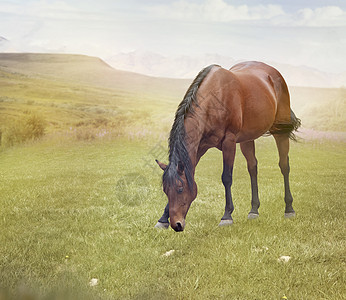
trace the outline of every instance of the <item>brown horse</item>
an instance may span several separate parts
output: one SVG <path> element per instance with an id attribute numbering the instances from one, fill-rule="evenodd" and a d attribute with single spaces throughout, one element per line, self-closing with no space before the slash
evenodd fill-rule
<path id="1" fill-rule="evenodd" d="M 257 218 L 259 214 L 258 209 L 260 205 L 258 196 L 257 173 L 257 160 L 255 156 L 255 149 L 254 140 L 265 134 L 272 134 L 275 139 L 279 154 L 279 165 L 284 178 L 285 194 L 284 199 L 286 204 L 285 217 L 295 216 L 295 212 L 292 206 L 293 199 L 289 188 L 289 139 L 295 140 L 294 132 L 301 125 L 290 107 L 290 99 L 287 85 L 279 72 L 272 67 L 260 62 L 244 62 L 233 66 L 229 71 L 216 65 L 212 65 L 202 70 L 195 79 L 186 93 L 177 110 L 169 139 L 169 165 L 156 161 L 164 171 L 163 178 L 163 189 L 168 198 L 168 203 L 161 217 L 155 227 L 162 228 L 168 228 L 170 218 L 170 225 L 176 231 L 182 231 L 185 226 L 185 218 L 191 204 L 197 195 L 197 187 L 194 177 L 196 165 L 209 148 L 215 147 L 222 151 L 223 157 L 223 166 L 222 181 L 225 188 L 226 205 L 224 214 L 219 225 L 231 225 L 233 220 L 231 215 L 234 209 L 231 192 L 233 166 L 236 149 L 236 143 L 240 143 L 241 150 L 246 159 L 251 180 L 252 198 L 249 219 Z"/>

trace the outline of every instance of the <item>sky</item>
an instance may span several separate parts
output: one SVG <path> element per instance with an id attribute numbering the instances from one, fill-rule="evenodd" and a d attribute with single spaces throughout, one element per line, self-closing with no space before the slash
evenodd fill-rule
<path id="1" fill-rule="evenodd" d="M 0 36 L 9 40 L 0 42 L 0 52 L 39 52 L 76 53 L 97 56 L 106 59 L 118 53 L 138 50 L 152 52 L 166 56 L 216 54 L 231 57 L 237 60 L 261 60 L 292 64 L 298 66 L 303 65 L 327 72 L 336 73 L 346 72 L 346 0 L 266 0 L 262 1 L 246 0 L 141 0 L 100 0 L 96 1 L 86 0 L 4 0 L 0 0 Z"/>

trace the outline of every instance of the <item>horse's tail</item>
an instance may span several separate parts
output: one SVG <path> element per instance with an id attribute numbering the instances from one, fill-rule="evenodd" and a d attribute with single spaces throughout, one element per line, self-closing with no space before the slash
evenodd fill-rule
<path id="1" fill-rule="evenodd" d="M 295 113 L 294 113 L 291 108 L 291 119 L 289 123 L 275 123 L 271 129 L 270 129 L 269 133 L 273 135 L 274 134 L 287 134 L 291 140 L 296 141 L 298 141 L 294 132 L 298 130 L 298 129 L 301 125 L 301 121 L 300 119 L 296 117 Z"/>
<path id="2" fill-rule="evenodd" d="M 276 114 L 276 120 L 273 125 L 270 129 L 268 133 L 271 134 L 286 134 L 292 140 L 297 141 L 295 133 L 301 125 L 301 119 L 297 118 L 291 108 L 290 111 L 290 121 L 283 122 L 279 120 L 286 119 L 287 113 L 287 108 L 290 104 L 290 98 L 288 88 L 286 83 L 284 79 L 280 73 L 276 70 L 277 74 L 275 76 L 269 75 L 268 76 L 269 81 L 273 87 L 276 95 L 277 99 L 281 99 L 278 104 L 278 110 Z M 280 103 L 282 107 L 280 107 Z"/>

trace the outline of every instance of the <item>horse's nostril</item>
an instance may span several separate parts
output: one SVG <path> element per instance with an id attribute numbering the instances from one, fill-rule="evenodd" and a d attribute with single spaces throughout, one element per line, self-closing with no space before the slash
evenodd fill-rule
<path id="1" fill-rule="evenodd" d="M 174 230 L 177 231 L 183 231 L 183 227 L 181 223 L 182 222 L 177 222 L 175 227 Z"/>

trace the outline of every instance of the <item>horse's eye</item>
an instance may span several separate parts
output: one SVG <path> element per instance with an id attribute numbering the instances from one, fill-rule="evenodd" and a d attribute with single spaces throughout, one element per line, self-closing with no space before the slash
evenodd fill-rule
<path id="1" fill-rule="evenodd" d="M 183 191 L 183 187 L 179 187 L 177 191 L 180 195 Z"/>

